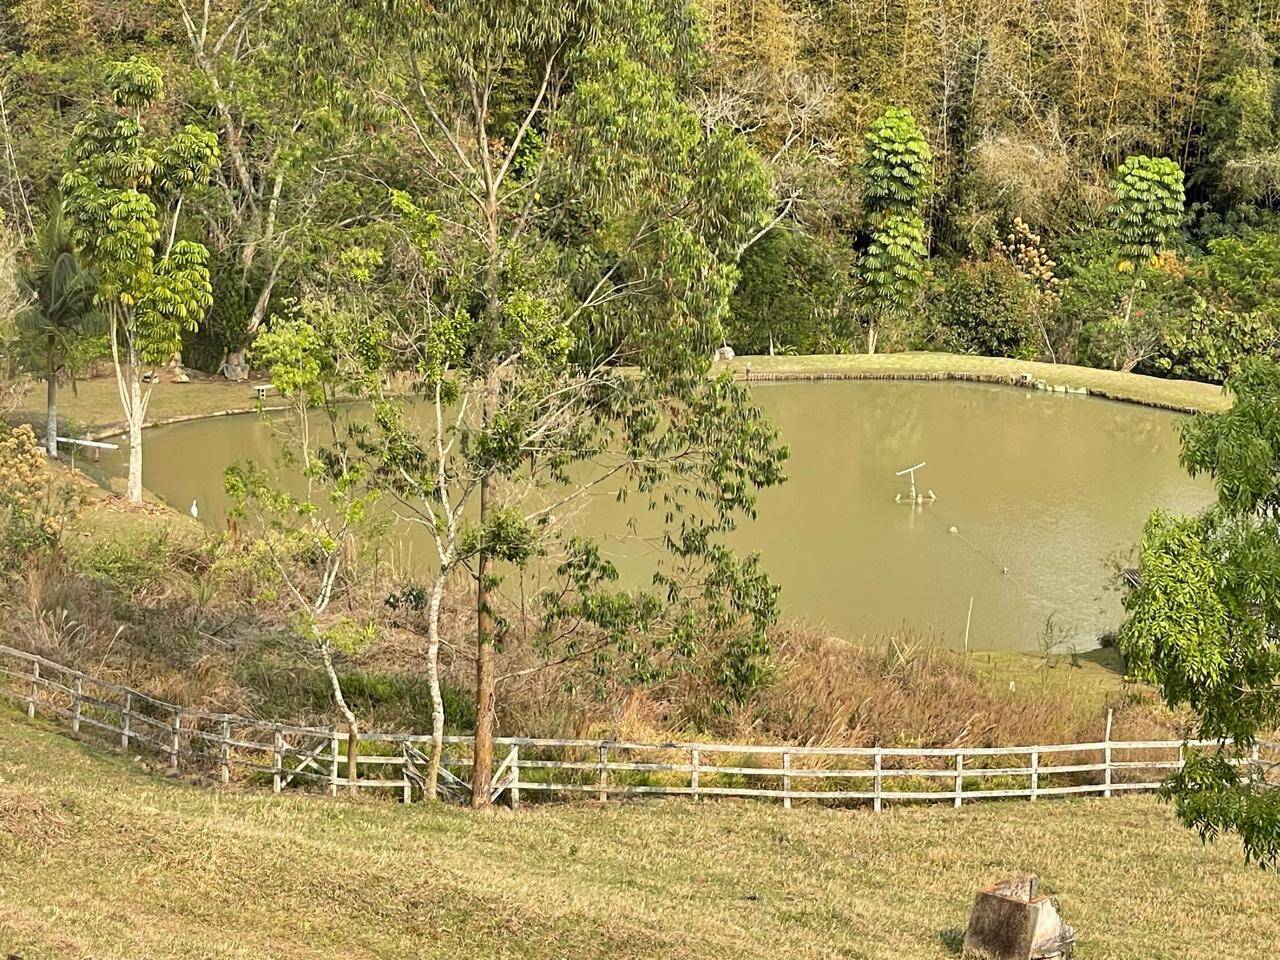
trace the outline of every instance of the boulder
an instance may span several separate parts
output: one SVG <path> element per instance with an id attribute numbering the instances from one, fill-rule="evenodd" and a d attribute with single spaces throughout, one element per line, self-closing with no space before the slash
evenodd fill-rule
<path id="1" fill-rule="evenodd" d="M 1057 960 L 1069 957 L 1074 947 L 1075 931 L 1062 921 L 1048 897 L 1037 895 L 1037 877 L 1028 875 L 1005 880 L 980 890 L 976 895 L 964 941 L 964 956 L 978 960 Z"/>

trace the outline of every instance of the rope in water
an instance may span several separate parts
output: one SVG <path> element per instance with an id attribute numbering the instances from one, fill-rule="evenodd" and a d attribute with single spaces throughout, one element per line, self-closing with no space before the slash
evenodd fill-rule
<path id="1" fill-rule="evenodd" d="M 945 528 L 949 536 L 955 537 L 961 541 L 978 556 L 989 564 L 1003 576 L 1008 577 L 1014 587 L 1026 596 L 1038 602 L 1053 611 L 1058 606 L 1058 602 L 1050 599 L 1031 586 L 1019 575 L 1012 573 L 1008 565 L 1002 563 L 959 530 L 958 526 L 940 515 L 935 503 L 930 503 L 922 511 L 934 521 Z"/>

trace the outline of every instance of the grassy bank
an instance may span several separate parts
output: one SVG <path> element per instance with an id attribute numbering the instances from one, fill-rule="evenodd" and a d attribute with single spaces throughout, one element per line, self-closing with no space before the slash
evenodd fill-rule
<path id="1" fill-rule="evenodd" d="M 148 424 L 252 411 L 259 408 L 253 385 L 265 382 L 260 378 L 247 382 L 232 383 L 223 378 L 195 374 L 188 383 L 173 383 L 165 373 L 153 386 L 148 412 Z M 66 386 L 59 391 L 58 405 L 60 420 L 72 436 L 99 437 L 126 430 L 114 376 L 107 375 L 78 381 L 74 390 Z M 36 384 L 24 395 L 10 420 L 19 423 L 31 423 L 43 437 L 45 418 L 45 393 L 42 384 Z"/>
<path id="2" fill-rule="evenodd" d="M 1014 383 L 1024 378 L 1034 382 L 1043 380 L 1048 387 L 1064 387 L 1114 399 L 1186 411 L 1219 411 L 1229 405 L 1219 386 L 1191 381 L 1173 380 L 1087 367 L 965 355 L 911 352 L 874 355 L 761 356 L 741 357 L 733 361 L 731 367 L 745 375 L 749 367 L 752 376 L 785 377 L 865 377 L 870 378 L 953 377 L 1001 383 Z"/>
<path id="3" fill-rule="evenodd" d="M 1150 689 L 1125 682 L 1115 650 L 1078 654 L 975 653 L 967 656 L 905 634 L 855 644 L 797 624 L 782 624 L 774 633 L 770 675 L 746 704 L 724 706 L 701 661 L 665 682 L 632 686 L 622 679 L 597 694 L 589 667 L 545 667 L 532 649 L 517 644 L 507 655 L 511 674 L 499 695 L 499 727 L 509 735 L 612 738 L 656 742 L 674 738 L 842 746 L 967 746 L 1089 741 L 1101 736 L 1108 708 L 1114 709 L 1116 737 L 1143 739 L 1181 735 L 1181 726 Z M 62 554 L 30 565 L 1 604 L 6 642 L 181 705 L 284 722 L 327 724 L 335 719 L 331 688 L 279 597 L 263 591 L 253 575 L 252 543 L 206 540 L 193 521 L 101 496 L 70 530 Z M 339 659 L 344 689 L 366 729 L 429 731 L 432 713 L 425 680 L 426 640 L 422 630 L 385 606 L 386 582 L 372 572 L 353 583 L 352 606 L 378 627 L 370 644 Z M 464 653 L 447 647 L 440 652 L 449 730 L 471 731 L 474 664 Z M 466 636 L 472 624 L 466 596 L 448 593 L 444 614 L 451 636 Z"/>
<path id="4" fill-rule="evenodd" d="M 515 957 L 529 958 L 846 957 L 921 960 L 954 956 L 975 887 L 1016 871 L 1036 871 L 1079 934 L 1079 960 L 1263 959 L 1280 939 L 1280 888 L 1273 877 L 1245 867 L 1230 840 L 1204 847 L 1152 798 L 977 805 L 967 808 L 904 809 L 883 814 L 799 808 L 790 812 L 746 802 L 569 805 L 477 816 L 463 811 L 217 791 L 152 777 L 125 757 L 97 753 L 0 708 L 0 947 L 28 958 L 124 958 Z"/>
<path id="5" fill-rule="evenodd" d="M 1074 389 L 1084 388 L 1098 395 L 1176 409 L 1214 411 L 1227 406 L 1219 386 L 1189 381 L 1170 380 L 1091 368 L 995 358 L 935 353 L 899 353 L 895 354 L 743 357 L 732 362 L 732 368 L 744 374 L 749 366 L 753 375 L 808 377 L 835 376 L 902 377 L 955 375 L 997 382 L 1012 382 L 1024 377 Z M 154 423 L 257 409 L 251 383 L 231 383 L 222 378 L 194 375 L 190 383 L 174 384 L 165 375 L 154 386 L 148 419 Z M 109 376 L 80 381 L 74 392 L 67 388 L 60 392 L 59 410 L 73 430 L 96 436 L 123 429 L 115 380 Z M 27 393 L 14 418 L 42 428 L 44 391 L 37 386 Z"/>

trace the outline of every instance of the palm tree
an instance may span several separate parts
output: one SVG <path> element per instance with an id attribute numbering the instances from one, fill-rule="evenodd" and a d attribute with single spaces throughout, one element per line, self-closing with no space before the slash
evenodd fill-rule
<path id="1" fill-rule="evenodd" d="M 49 203 L 46 221 L 36 237 L 31 259 L 21 272 L 20 283 L 30 302 L 18 317 L 22 330 L 42 358 L 47 387 L 47 409 L 46 444 L 50 457 L 57 458 L 57 387 L 60 376 L 75 373 L 68 366 L 68 358 L 76 342 L 96 333 L 102 318 L 94 303 L 97 276 L 80 264 L 74 251 L 69 224 L 64 215 L 60 197 L 54 195 Z"/>

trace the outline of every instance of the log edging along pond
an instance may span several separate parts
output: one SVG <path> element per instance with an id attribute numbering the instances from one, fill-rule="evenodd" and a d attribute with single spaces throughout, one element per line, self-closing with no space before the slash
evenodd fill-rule
<path id="1" fill-rule="evenodd" d="M 1187 746 L 1214 747 L 1213 742 L 1168 740 L 1130 741 L 1112 739 L 1109 713 L 1103 739 L 1094 742 L 990 747 L 857 747 L 699 742 L 664 742 L 504 737 L 494 743 L 507 751 L 491 782 L 491 799 L 519 807 L 523 795 L 592 797 L 599 801 L 649 795 L 777 800 L 788 810 L 796 800 L 883 810 L 888 804 L 941 802 L 953 806 L 984 799 L 1037 799 L 1073 795 L 1113 796 L 1160 787 L 1153 774 L 1179 769 Z M 337 795 L 340 789 L 389 792 L 408 804 L 422 795 L 430 736 L 404 732 L 359 733 L 357 780 L 344 778 L 347 733 L 338 727 L 292 725 L 180 706 L 16 648 L 0 645 L 0 693 L 19 705 L 31 720 L 44 714 L 68 721 L 72 735 L 106 738 L 123 750 L 144 750 L 166 761 L 171 771 L 199 773 L 229 783 L 233 777 L 270 786 L 274 794 L 295 788 Z M 466 800 L 469 736 L 448 736 L 441 781 L 442 793 L 454 800 Z M 1280 769 L 1280 743 L 1259 743 L 1238 763 L 1265 776 Z"/>
<path id="2" fill-rule="evenodd" d="M 1141 398 L 1104 388 L 1084 386 L 1073 387 L 1062 384 L 1050 384 L 1047 380 L 1026 374 L 1019 375 L 965 371 L 829 371 L 825 372 L 783 371 L 754 372 L 748 369 L 737 374 L 737 378 L 745 382 L 883 381 L 931 381 L 970 382 L 1023 388 L 1056 394 L 1091 397 L 1184 414 L 1195 414 L 1203 412 L 1202 408 L 1191 405 Z"/>

